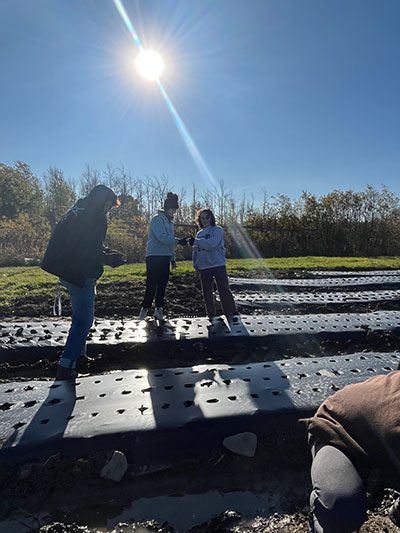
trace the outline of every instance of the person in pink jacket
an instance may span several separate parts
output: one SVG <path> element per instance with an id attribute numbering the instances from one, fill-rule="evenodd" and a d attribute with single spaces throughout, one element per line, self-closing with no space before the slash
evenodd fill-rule
<path id="1" fill-rule="evenodd" d="M 216 313 L 213 291 L 213 284 L 215 279 L 217 285 L 219 294 L 224 312 L 228 318 L 233 317 L 238 314 L 236 307 L 229 285 L 226 267 L 226 263 L 224 241 L 224 233 L 222 228 L 216 225 L 214 214 L 210 208 L 203 208 L 197 212 L 196 221 L 200 229 L 195 238 L 191 237 L 188 242 L 193 246 L 193 263 L 195 270 L 199 271 L 207 315 L 211 320 L 215 317 Z"/>

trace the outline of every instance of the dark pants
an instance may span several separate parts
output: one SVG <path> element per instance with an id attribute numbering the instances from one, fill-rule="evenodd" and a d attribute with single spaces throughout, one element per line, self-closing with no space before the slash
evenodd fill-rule
<path id="1" fill-rule="evenodd" d="M 145 308 L 151 308 L 155 296 L 155 303 L 156 307 L 164 307 L 164 300 L 165 292 L 169 277 L 171 256 L 148 256 L 146 259 L 146 291 L 141 306 Z"/>
<path id="2" fill-rule="evenodd" d="M 318 448 L 313 445 L 312 449 L 313 461 L 311 470 L 312 490 L 310 497 L 310 502 L 313 532 L 318 533 L 350 533 L 358 529 L 366 519 L 367 501 L 365 484 L 357 470 L 348 457 L 337 448 L 329 445 L 323 445 Z"/>
<path id="3" fill-rule="evenodd" d="M 230 290 L 226 268 L 224 265 L 219 267 L 210 268 L 199 271 L 200 273 L 203 295 L 208 316 L 215 316 L 216 312 L 213 291 L 213 282 L 215 278 L 224 313 L 227 316 L 237 313 L 236 306 L 232 294 Z"/>

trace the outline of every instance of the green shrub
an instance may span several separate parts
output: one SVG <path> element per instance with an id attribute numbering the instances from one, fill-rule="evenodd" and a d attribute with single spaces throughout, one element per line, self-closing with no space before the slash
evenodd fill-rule
<path id="1" fill-rule="evenodd" d="M 26 213 L 22 213 L 14 219 L 0 218 L 0 266 L 4 266 L 32 264 L 38 264 L 46 248 L 50 235 L 50 226 L 46 219 L 38 216 L 33 218 Z"/>

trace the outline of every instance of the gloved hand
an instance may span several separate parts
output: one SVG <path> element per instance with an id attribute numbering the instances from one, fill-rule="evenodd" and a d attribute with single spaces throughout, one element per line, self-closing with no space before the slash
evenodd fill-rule
<path id="1" fill-rule="evenodd" d="M 193 246 L 195 239 L 192 235 L 191 235 L 188 241 L 191 247 L 192 246 Z"/>
<path id="2" fill-rule="evenodd" d="M 179 239 L 177 242 L 177 244 L 184 246 L 187 244 L 187 238 L 186 237 Z"/>
<path id="3" fill-rule="evenodd" d="M 126 262 L 122 259 L 122 255 L 118 252 L 113 251 L 113 252 L 104 255 L 104 259 L 103 260 L 104 264 L 109 266 L 113 268 L 120 266 Z"/>

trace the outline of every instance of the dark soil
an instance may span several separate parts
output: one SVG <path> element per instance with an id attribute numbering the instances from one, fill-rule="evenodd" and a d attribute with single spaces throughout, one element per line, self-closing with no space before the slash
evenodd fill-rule
<path id="1" fill-rule="evenodd" d="M 122 317 L 129 318 L 136 317 L 139 311 L 141 301 L 144 295 L 145 279 L 132 279 L 132 281 L 115 283 L 104 283 L 100 280 L 97 285 L 96 310 L 96 317 Z M 204 308 L 199 277 L 195 273 L 177 274 L 172 271 L 166 293 L 166 313 L 172 317 L 189 316 L 204 316 Z M 3 310 L 1 318 L 10 317 L 48 317 L 52 315 L 53 297 L 41 297 L 40 295 L 28 293 L 14 302 L 7 310 Z M 274 270 L 273 277 L 281 279 L 315 278 L 305 270 L 297 270 Z M 239 277 L 259 278 L 267 276 L 264 270 L 242 271 L 237 271 Z M 63 288 L 63 316 L 69 316 L 71 311 L 68 297 L 66 292 Z M 276 291 L 276 287 L 270 290 Z"/>
<path id="2" fill-rule="evenodd" d="M 186 533 L 259 533 L 263 532 L 308 533 L 307 500 L 310 488 L 308 476 L 310 461 L 305 440 L 293 442 L 290 435 L 277 433 L 259 442 L 256 457 L 248 458 L 228 453 L 194 460 L 177 465 L 155 465 L 152 472 L 129 470 L 121 482 L 117 484 L 100 478 L 99 471 L 111 454 L 103 453 L 79 459 L 68 458 L 58 455 L 50 457 L 45 463 L 25 465 L 16 470 L 2 466 L 0 470 L 0 488 L 2 497 L 0 505 L 0 520 L 12 516 L 24 516 L 24 522 L 31 525 L 31 532 L 41 531 L 65 533 L 79 531 L 92 532 L 105 531 L 107 520 L 117 516 L 135 500 L 145 497 L 155 497 L 167 494 L 176 498 L 185 494 L 200 494 L 214 489 L 222 493 L 249 489 L 256 493 L 264 493 L 271 489 L 271 478 L 274 489 L 280 492 L 279 509 L 266 517 L 255 516 L 250 519 L 242 519 L 238 513 L 228 510 L 208 522 L 188 529 Z M 393 490 L 383 488 L 382 480 L 374 474 L 371 478 L 369 500 L 370 508 L 368 520 L 359 533 L 393 533 L 398 530 L 388 517 L 388 510 L 397 495 Z M 165 533 L 175 532 L 171 525 L 151 521 L 142 523 L 121 524 L 111 531 L 140 532 L 155 531 Z M 39 510 L 46 515 L 47 526 L 35 527 Z M 293 490 L 290 479 L 300 480 L 301 486 Z"/>
<path id="3" fill-rule="evenodd" d="M 175 367 L 199 364 L 216 363 L 242 364 L 250 362 L 265 361 L 295 357 L 313 357 L 332 356 L 363 351 L 391 351 L 400 350 L 400 338 L 390 331 L 374 332 L 366 329 L 364 335 L 356 339 L 320 339 L 293 336 L 270 338 L 266 340 L 253 341 L 249 350 L 249 338 L 242 342 L 236 338 L 232 344 L 209 345 L 205 342 L 197 342 L 189 347 L 179 344 L 169 344 L 165 346 L 138 345 L 102 347 L 100 351 L 98 347 L 88 346 L 87 354 L 93 359 L 80 362 L 79 370 L 84 373 L 99 373 L 118 369 Z M 98 284 L 96 303 L 96 317 L 101 318 L 131 319 L 136 318 L 144 292 L 145 280 L 134 280 L 130 282 L 111 284 Z M 165 314 L 171 318 L 182 317 L 205 316 L 199 279 L 193 272 L 182 276 L 172 275 L 167 288 Z M 29 355 L 14 354 L 12 361 L 0 363 L 0 380 L 27 379 L 54 377 L 58 356 L 62 349 L 58 352 L 42 350 L 40 360 L 29 361 Z M 269 315 L 342 312 L 353 313 L 362 313 L 383 310 L 400 310 L 400 302 L 390 301 L 379 303 L 310 306 L 297 306 L 268 310 L 246 309 L 246 314 Z M 49 320 L 49 312 L 52 308 L 52 301 L 27 294 L 23 302 L 16 304 L 11 317 L 1 317 L 6 321 L 37 320 Z M 273 272 L 280 278 L 305 277 L 306 273 L 302 270 Z M 67 294 L 63 298 L 63 317 L 69 317 L 71 311 Z M 252 271 L 248 275 L 259 276 L 260 272 Z M 217 311 L 222 314 L 222 310 L 217 302 Z M 52 316 L 51 320 L 58 320 Z"/>
<path id="4" fill-rule="evenodd" d="M 141 301 L 145 291 L 145 279 L 133 279 L 129 282 L 109 283 L 105 284 L 99 281 L 97 285 L 96 312 L 96 317 L 121 318 L 132 318 L 138 315 Z M 195 316 L 204 315 L 204 309 L 199 278 L 193 273 L 178 275 L 172 273 L 167 287 L 165 312 L 171 316 Z M 42 297 L 36 294 L 32 295 L 28 293 L 14 303 L 0 318 L 35 317 L 48 317 L 52 315 L 53 303 L 53 297 Z M 65 290 L 63 288 L 62 296 L 63 316 L 70 316 L 71 310 L 69 299 Z"/>
<path id="5" fill-rule="evenodd" d="M 0 520 L 16 516 L 32 532 L 65 533 L 106 531 L 106 519 L 118 515 L 136 499 L 143 497 L 200 493 L 213 489 L 223 492 L 248 489 L 258 493 L 268 489 L 268 480 L 275 480 L 282 497 L 279 509 L 266 517 L 243 518 L 235 512 L 228 509 L 208 522 L 191 528 L 189 533 L 308 533 L 307 512 L 310 458 L 305 441 L 292 440 L 289 435 L 274 435 L 259 443 L 256 458 L 246 458 L 228 453 L 175 465 L 160 465 L 146 471 L 129 470 L 119 484 L 100 479 L 99 473 L 108 458 L 103 454 L 77 459 L 55 456 L 43 464 L 27 465 L 17 468 L 0 466 Z M 346 341 L 315 341 L 308 339 L 289 343 L 283 339 L 252 346 L 239 342 L 232 346 L 209 346 L 200 342 L 193 345 L 189 355 L 183 347 L 172 347 L 157 352 L 142 345 L 94 354 L 94 359 L 85 364 L 84 372 L 99 373 L 114 369 L 172 367 L 191 365 L 208 362 L 237 364 L 245 362 L 262 361 L 302 356 L 317 357 L 351 353 L 358 351 L 400 351 L 400 339 L 390 332 L 375 333 L 367 331 L 362 339 Z M 144 280 L 133 280 L 129 282 L 110 284 L 98 283 L 96 305 L 96 317 L 132 318 L 137 316 L 144 290 Z M 172 318 L 183 316 L 205 316 L 199 280 L 194 274 L 176 276 L 172 273 L 166 296 L 166 314 Z M 384 489 L 381 480 L 375 481 L 371 489 L 369 518 L 359 533 L 394 533 L 400 530 L 388 519 L 388 510 L 395 496 L 392 490 Z M 18 379 L 47 378 L 54 376 L 56 361 L 44 357 L 31 365 L 3 363 L 0 367 L 0 378 L 5 381 Z M 9 310 L 8 315 L 0 318 L 9 320 L 26 318 L 49 319 L 53 300 L 27 294 Z M 313 312 L 364 312 L 385 309 L 400 309 L 398 302 L 380 304 L 325 306 L 306 308 L 294 307 L 269 311 L 248 310 L 248 314 L 279 314 Z M 140 523 L 119 524 L 112 531 L 119 533 L 147 532 L 172 533 L 173 529 L 168 523 L 160 524 L 154 521 Z M 274 271 L 275 278 L 304 278 L 313 276 L 302 270 Z M 295 494 L 288 482 L 283 479 L 283 471 L 289 476 L 299 472 L 304 482 Z M 66 295 L 63 299 L 63 316 L 70 316 L 70 307 Z M 47 525 L 39 528 L 38 512 L 45 512 Z M 239 274 L 256 278 L 265 275 L 264 271 Z"/>

